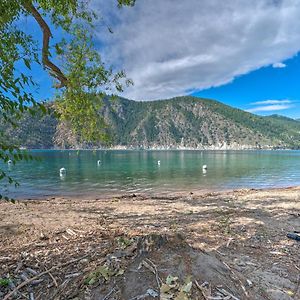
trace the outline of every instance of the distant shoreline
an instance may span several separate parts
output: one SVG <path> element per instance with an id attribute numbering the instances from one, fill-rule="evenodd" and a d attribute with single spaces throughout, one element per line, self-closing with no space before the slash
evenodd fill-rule
<path id="1" fill-rule="evenodd" d="M 20 148 L 21 150 L 34 151 L 119 151 L 173 151 L 299 151 L 300 149 L 286 148 L 226 148 L 228 149 L 222 148 L 129 148 L 115 147 L 113 148 Z"/>

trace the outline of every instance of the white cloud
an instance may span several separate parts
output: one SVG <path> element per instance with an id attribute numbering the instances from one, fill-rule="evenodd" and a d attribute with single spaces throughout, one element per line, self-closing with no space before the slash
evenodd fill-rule
<path id="1" fill-rule="evenodd" d="M 287 65 L 281 62 L 276 62 L 278 63 L 275 63 L 271 66 L 274 68 L 285 68 Z"/>
<path id="2" fill-rule="evenodd" d="M 118 10 L 112 5 L 117 1 L 95 0 L 92 5 L 105 17 L 105 22 L 113 28 L 115 34 L 108 34 L 104 27 L 98 29 L 97 36 L 102 45 L 101 52 L 104 56 L 104 60 L 126 70 L 128 76 L 134 80 L 135 85 L 127 90 L 123 95 L 133 99 L 142 100 L 165 98 L 185 94 L 189 91 L 199 90 L 216 86 L 231 82 L 236 76 L 241 75 L 265 66 L 279 66 L 278 62 L 284 61 L 297 53 L 300 49 L 300 0 L 229 0 L 225 1 L 213 0 L 191 0 L 187 1 L 177 0 L 138 0 L 135 7 Z"/>
<path id="3" fill-rule="evenodd" d="M 274 111 L 285 110 L 294 107 L 294 105 L 276 104 L 278 105 L 272 105 L 258 106 L 247 110 L 247 111 L 252 113 L 257 112 L 267 112 Z"/>
<path id="4" fill-rule="evenodd" d="M 267 100 L 259 101 L 251 103 L 251 105 L 266 105 L 283 104 L 289 104 L 293 102 L 293 101 L 285 99 L 281 100 Z"/>

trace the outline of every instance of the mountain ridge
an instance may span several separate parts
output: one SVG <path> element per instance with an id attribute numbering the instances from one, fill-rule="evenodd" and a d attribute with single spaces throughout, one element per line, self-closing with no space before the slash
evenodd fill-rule
<path id="1" fill-rule="evenodd" d="M 158 100 L 146 102 L 131 100 L 119 97 L 113 100 L 105 98 L 101 113 L 104 117 L 108 125 L 108 132 L 112 139 L 111 148 L 165 149 L 286 149 L 300 149 L 300 122 L 286 117 L 275 115 L 263 117 L 252 114 L 236 108 L 231 107 L 216 100 L 199 98 L 190 96 L 184 96 L 163 100 Z M 79 148 L 108 147 L 100 143 L 93 144 L 81 142 L 69 132 L 66 126 L 61 126 L 54 116 L 39 116 L 35 117 L 25 116 L 20 123 L 20 127 L 16 132 L 1 122 L 0 127 L 16 144 L 28 148 Z"/>

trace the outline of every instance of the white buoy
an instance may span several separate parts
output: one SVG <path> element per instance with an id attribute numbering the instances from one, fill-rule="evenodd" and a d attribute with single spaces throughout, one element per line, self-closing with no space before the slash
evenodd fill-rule
<path id="1" fill-rule="evenodd" d="M 98 160 L 97 163 L 98 166 L 101 165 L 101 160 Z"/>
<path id="2" fill-rule="evenodd" d="M 207 165 L 203 165 L 202 168 L 203 170 L 207 170 Z"/>
<path id="3" fill-rule="evenodd" d="M 157 162 L 157 163 L 159 167 L 161 163 L 159 159 Z"/>
<path id="4" fill-rule="evenodd" d="M 13 163 L 12 160 L 8 160 L 7 163 L 9 165 L 11 165 Z"/>
<path id="5" fill-rule="evenodd" d="M 60 168 L 59 172 L 61 177 L 65 176 L 66 174 L 66 169 L 64 168 Z"/>

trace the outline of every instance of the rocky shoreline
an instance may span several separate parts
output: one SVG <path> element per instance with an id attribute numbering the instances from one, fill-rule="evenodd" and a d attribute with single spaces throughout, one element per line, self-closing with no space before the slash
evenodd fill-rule
<path id="1" fill-rule="evenodd" d="M 118 145 L 110 147 L 103 147 L 83 146 L 81 145 L 77 147 L 65 148 L 60 147 L 48 148 L 30 148 L 22 147 L 21 150 L 77 150 L 75 151 L 82 150 L 101 150 L 105 151 L 112 150 L 120 150 L 137 151 L 141 150 L 150 151 L 192 151 L 228 151 L 226 150 L 235 151 L 240 151 L 244 150 L 248 151 L 253 150 L 253 151 L 262 150 L 283 151 L 300 150 L 300 149 L 296 149 L 285 147 L 276 147 L 269 145 L 260 146 L 242 145 L 234 146 L 230 145 L 222 146 L 213 146 L 215 145 L 210 146 L 188 147 L 184 147 L 180 146 L 176 147 L 170 146 L 155 146 L 151 147 L 137 146 L 126 146 Z"/>

